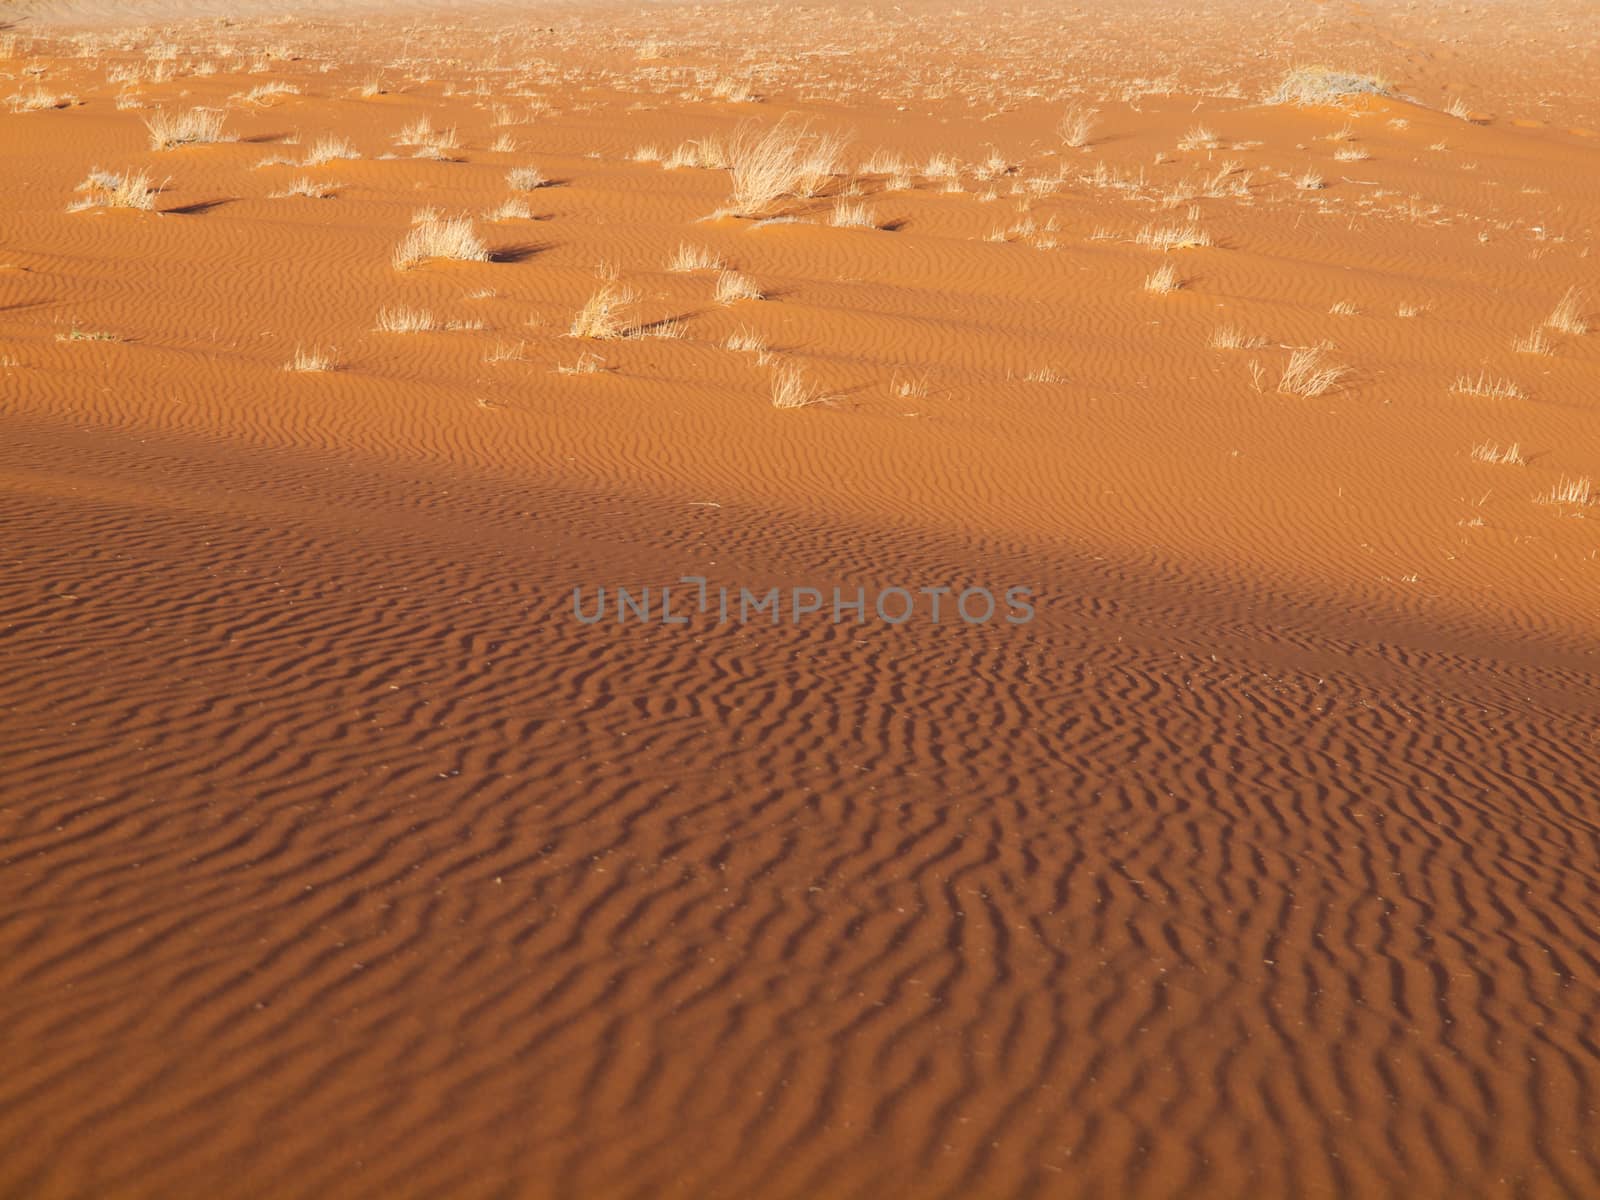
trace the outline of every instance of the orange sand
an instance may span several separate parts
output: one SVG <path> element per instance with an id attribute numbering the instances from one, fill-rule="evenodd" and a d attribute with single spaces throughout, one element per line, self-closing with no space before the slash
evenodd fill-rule
<path id="1" fill-rule="evenodd" d="M 1600 503 L 1538 499 L 1600 471 L 1600 72 L 1587 7 L 1195 6 L 1143 0 L 1101 8 L 514 8 L 240 15 L 236 5 L 26 8 L 1 40 L 0 266 L 0 1197 L 130 1198 L 1558 1197 L 1600 1195 Z M 1032 586 L 1032 624 L 579 625 L 572 587 L 665 585 L 689 574 L 734 587 Z M 784 120 L 849 137 L 840 170 L 784 224 L 724 217 L 728 172 L 660 162 L 683 143 Z M 469 215 L 495 260 L 395 269 L 390 255 L 422 208 Z M 1388 77 L 1395 95 L 1315 108 L 1261 103 L 1289 67 L 1310 61 Z M 615 341 L 566 336 L 605 263 L 637 296 Z M 89 170 L 149 172 L 153 211 L 68 210 Z M 225 109 L 225 142 L 152 150 L 143 121 L 204 106 Z M 667 269 L 680 244 L 706 248 L 766 296 L 716 304 L 716 272 Z M 1278 390 L 1292 352 L 1313 347 L 1349 372 L 1316 397 Z M 826 401 L 792 412 L 768 403 L 773 372 L 795 365 Z M 419 117 L 458 135 L 435 162 L 395 138 Z M 1088 146 L 1064 147 L 1055 127 L 1069 104 L 1097 110 Z M 455 328 L 380 333 L 379 311 L 403 307 Z M 1194 225 L 1211 244 L 1162 251 L 1137 235 Z M 841 191 L 871 208 L 876 229 L 830 226 Z M 323 136 L 345 138 L 358 157 L 299 166 Z M 1541 325 L 1571 287 L 1584 333 Z M 505 173 L 531 164 L 554 184 L 513 194 Z M 297 351 L 326 351 L 334 371 L 285 372 Z M 1475 461 L 1481 443 L 1520 447 L 1522 464 Z M 768 358 L 724 346 L 742 328 L 767 342 Z M 1143 281 L 1169 262 L 1183 286 L 1155 295 Z M 519 196 L 529 217 L 483 216 Z"/>

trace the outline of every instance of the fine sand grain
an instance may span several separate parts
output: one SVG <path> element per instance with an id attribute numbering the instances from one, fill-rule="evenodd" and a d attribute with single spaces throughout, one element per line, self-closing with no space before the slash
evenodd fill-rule
<path id="1" fill-rule="evenodd" d="M 273 10 L 59 0 L 0 11 L 0 544 L 0 1197 L 696 1200 L 1600 1196 L 1600 492 L 1600 75 L 1587 5 L 956 7 L 455 6 Z M 675 586 L 686 575 L 736 589 L 1032 588 L 1033 622 L 624 622 L 575 620 L 572 589 Z"/>

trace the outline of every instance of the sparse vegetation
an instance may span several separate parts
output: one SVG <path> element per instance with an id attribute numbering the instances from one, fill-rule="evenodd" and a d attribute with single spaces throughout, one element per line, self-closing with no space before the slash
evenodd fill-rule
<path id="1" fill-rule="evenodd" d="M 1566 507 L 1586 508 L 1595 502 L 1596 498 L 1590 477 L 1586 476 L 1571 478 L 1563 475 L 1558 483 L 1554 485 L 1546 492 L 1535 496 L 1535 503 Z"/>
<path id="2" fill-rule="evenodd" d="M 839 168 L 844 142 L 835 134 L 812 134 L 806 126 L 783 121 L 764 130 L 753 127 L 742 128 L 727 143 L 727 161 L 732 187 L 727 213 L 733 216 L 758 217 L 770 215 L 784 199 L 814 197 Z"/>
<path id="3" fill-rule="evenodd" d="M 875 214 L 869 205 L 861 201 L 847 200 L 842 198 L 835 203 L 829 218 L 829 224 L 835 227 L 876 229 L 877 225 Z"/>
<path id="4" fill-rule="evenodd" d="M 1213 348 L 1225 350 L 1256 349 L 1265 345 L 1265 339 L 1247 335 L 1234 326 L 1229 325 L 1219 327 L 1213 331 L 1208 344 Z"/>
<path id="5" fill-rule="evenodd" d="M 721 270 L 727 265 L 722 258 L 707 248 L 681 243 L 668 265 L 669 272 L 686 273 L 707 270 Z"/>
<path id="6" fill-rule="evenodd" d="M 1287 74 L 1276 90 L 1267 97 L 1268 104 L 1331 105 L 1349 96 L 1368 95 L 1386 96 L 1390 94 L 1390 87 L 1379 77 L 1334 70 L 1319 66 L 1296 67 Z"/>
<path id="7" fill-rule="evenodd" d="M 793 364 L 786 364 L 776 367 L 772 376 L 770 397 L 773 407 L 781 409 L 798 409 L 818 403 L 823 399 L 820 389 L 807 380 L 801 368 Z"/>
<path id="8" fill-rule="evenodd" d="M 288 371 L 306 373 L 331 371 L 337 368 L 333 352 L 315 348 L 307 350 L 297 346 L 294 356 L 284 369 Z"/>
<path id="9" fill-rule="evenodd" d="M 145 120 L 151 147 L 157 150 L 167 150 L 181 146 L 214 143 L 223 140 L 224 113 L 220 110 L 208 108 L 196 108 L 180 113 L 161 110 Z"/>
<path id="10" fill-rule="evenodd" d="M 753 281 L 735 271 L 723 270 L 718 275 L 715 292 L 715 301 L 720 304 L 730 304 L 744 300 L 763 300 L 763 294 Z"/>
<path id="11" fill-rule="evenodd" d="M 1277 387 L 1277 392 L 1308 397 L 1320 396 L 1333 388 L 1350 373 L 1350 368 L 1327 361 L 1323 347 L 1308 347 L 1294 350 L 1282 372 Z"/>
<path id="12" fill-rule="evenodd" d="M 1470 454 L 1473 461 L 1495 465 L 1526 465 L 1526 461 L 1522 454 L 1520 444 L 1515 442 L 1502 449 L 1497 443 L 1485 441 L 1475 444 Z"/>
<path id="13" fill-rule="evenodd" d="M 377 318 L 376 327 L 378 331 L 392 333 L 417 333 L 433 331 L 441 327 L 427 310 L 416 310 L 396 307 L 380 309 Z"/>
<path id="14" fill-rule="evenodd" d="M 1519 353 L 1539 355 L 1547 355 L 1553 352 L 1553 344 L 1542 327 L 1534 327 L 1527 336 L 1514 338 L 1513 343 L 1514 350 Z"/>
<path id="15" fill-rule="evenodd" d="M 358 159 L 360 155 L 345 138 L 325 134 L 315 142 L 305 159 L 303 165 L 308 166 L 316 166 L 338 159 Z"/>
<path id="16" fill-rule="evenodd" d="M 1578 288 L 1572 286 L 1563 296 L 1556 307 L 1545 320 L 1544 327 L 1575 336 L 1582 336 L 1588 332 L 1588 326 L 1582 312 L 1583 294 Z"/>
<path id="17" fill-rule="evenodd" d="M 629 328 L 622 316 L 622 311 L 637 301 L 637 293 L 613 277 L 605 279 L 575 316 L 569 330 L 569 337 L 606 340 L 624 337 Z"/>
<path id="18" fill-rule="evenodd" d="M 394 252 L 392 265 L 401 270 L 410 269 L 425 261 L 437 259 L 484 262 L 489 260 L 490 254 L 486 245 L 476 233 L 469 217 L 444 218 L 433 212 L 424 212 Z"/>
<path id="19" fill-rule="evenodd" d="M 529 192 L 548 186 L 550 180 L 536 167 L 530 165 L 513 168 L 506 175 L 508 185 L 516 191 Z"/>
<path id="20" fill-rule="evenodd" d="M 1097 110 L 1073 104 L 1066 111 L 1057 126 L 1057 132 L 1065 146 L 1072 148 L 1084 148 L 1090 145 L 1096 122 Z"/>
<path id="21" fill-rule="evenodd" d="M 1508 379 L 1492 377 L 1484 370 L 1477 377 L 1459 376 L 1452 386 L 1451 391 L 1460 394 L 1493 399 L 1525 399 L 1525 393 L 1516 383 Z"/>
<path id="22" fill-rule="evenodd" d="M 1154 272 L 1147 276 L 1143 284 L 1144 290 L 1156 294 L 1166 294 L 1178 290 L 1182 285 L 1176 270 L 1171 263 L 1165 263 Z"/>
<path id="23" fill-rule="evenodd" d="M 159 189 L 145 172 L 126 171 L 113 174 L 95 168 L 75 190 L 85 195 L 69 207 L 69 211 L 80 211 L 95 207 L 149 211 L 153 210 Z"/>

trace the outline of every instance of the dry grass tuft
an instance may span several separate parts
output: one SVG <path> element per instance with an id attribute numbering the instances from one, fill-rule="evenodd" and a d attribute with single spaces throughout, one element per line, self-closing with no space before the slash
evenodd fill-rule
<path id="1" fill-rule="evenodd" d="M 1076 149 L 1090 146 L 1096 120 L 1097 110 L 1072 104 L 1066 111 L 1057 126 L 1057 132 L 1065 146 Z"/>
<path id="2" fill-rule="evenodd" d="M 801 369 L 793 364 L 785 364 L 776 368 L 773 373 L 771 391 L 771 403 L 777 409 L 797 409 L 820 403 L 824 398 L 820 389 L 806 379 Z"/>
<path id="3" fill-rule="evenodd" d="M 735 271 L 723 270 L 718 276 L 715 292 L 715 301 L 720 304 L 730 304 L 743 300 L 763 300 L 763 294 L 753 281 Z"/>
<path id="4" fill-rule="evenodd" d="M 533 191 L 547 186 L 551 181 L 537 168 L 532 166 L 524 166 L 511 169 L 506 176 L 508 185 L 515 190 L 526 192 Z"/>
<path id="5" fill-rule="evenodd" d="M 1582 313 L 1583 294 L 1577 287 L 1571 287 L 1565 294 L 1554 310 L 1544 321 L 1544 326 L 1570 335 L 1581 336 L 1588 332 L 1588 325 Z"/>
<path id="6" fill-rule="evenodd" d="M 1541 504 L 1585 508 L 1596 502 L 1597 498 L 1593 489 L 1591 479 L 1586 476 L 1574 478 L 1564 477 L 1547 492 L 1536 496 L 1534 501 Z"/>
<path id="7" fill-rule="evenodd" d="M 732 187 L 727 213 L 752 218 L 769 215 L 787 198 L 813 198 L 840 169 L 844 140 L 835 134 L 813 135 L 805 125 L 782 121 L 763 130 L 753 126 L 742 127 L 727 141 L 726 156 Z"/>
<path id="8" fill-rule="evenodd" d="M 1331 70 L 1320 66 L 1297 67 L 1288 73 L 1275 91 L 1266 98 L 1268 104 L 1328 105 L 1352 95 L 1375 95 L 1384 96 L 1390 94 L 1389 85 L 1378 77 Z"/>
<path id="9" fill-rule="evenodd" d="M 1312 397 L 1323 395 L 1337 385 L 1351 371 L 1348 367 L 1327 362 L 1323 348 L 1311 347 L 1294 350 L 1280 377 L 1276 390 L 1281 393 Z"/>
<path id="10" fill-rule="evenodd" d="M 303 166 L 316 166 L 338 159 L 358 159 L 360 155 L 352 146 L 349 141 L 341 137 L 326 134 L 315 142 L 303 162 Z"/>
<path id="11" fill-rule="evenodd" d="M 381 332 L 410 334 L 434 331 L 441 327 L 429 311 L 400 308 L 384 308 L 378 312 L 376 327 Z"/>
<path id="12" fill-rule="evenodd" d="M 1503 449 L 1497 443 L 1485 441 L 1474 445 L 1471 452 L 1471 460 L 1494 465 L 1527 465 L 1521 451 L 1520 444 L 1515 442 Z"/>
<path id="13" fill-rule="evenodd" d="M 623 337 L 630 331 L 622 316 L 622 310 L 638 300 L 637 293 L 614 278 L 606 279 L 575 316 L 569 330 L 570 337 L 609 340 Z"/>
<path id="14" fill-rule="evenodd" d="M 706 270 L 721 270 L 727 265 L 722 258 L 707 248 L 681 243 L 666 268 L 670 271 L 680 273 L 687 273 Z"/>
<path id="15" fill-rule="evenodd" d="M 724 344 L 725 348 L 733 352 L 750 353 L 765 356 L 769 349 L 769 344 L 763 335 L 744 326 L 740 326 L 735 332 L 729 335 Z"/>
<path id="16" fill-rule="evenodd" d="M 1170 263 L 1165 263 L 1145 279 L 1143 286 L 1146 291 L 1156 294 L 1167 294 L 1180 289 L 1182 285 L 1175 269 Z"/>
<path id="17" fill-rule="evenodd" d="M 1190 248 L 1208 247 L 1213 244 L 1212 237 L 1192 221 L 1187 226 L 1159 228 L 1147 225 L 1134 237 L 1137 244 L 1165 251 Z"/>
<path id="18" fill-rule="evenodd" d="M 153 184 L 145 172 L 125 171 L 117 174 L 101 171 L 96 167 L 75 190 L 87 194 L 69 207 L 69 211 L 80 211 L 96 207 L 152 211 L 160 188 Z"/>
<path id="19" fill-rule="evenodd" d="M 222 132 L 225 116 L 221 109 L 195 108 L 183 113 L 160 111 L 145 120 L 152 149 L 167 150 L 178 146 L 215 143 L 224 140 Z"/>
<path id="20" fill-rule="evenodd" d="M 444 218 L 430 211 L 422 214 L 394 252 L 392 261 L 396 269 L 405 270 L 431 259 L 486 262 L 491 257 L 487 246 L 476 233 L 469 217 Z"/>
<path id="21" fill-rule="evenodd" d="M 1220 326 L 1211 333 L 1209 344 L 1213 349 L 1227 350 L 1256 349 L 1265 345 L 1265 339 L 1245 334 L 1235 326 Z"/>
<path id="22" fill-rule="evenodd" d="M 1527 396 L 1516 383 L 1510 380 L 1489 376 L 1486 371 L 1481 371 L 1477 378 L 1459 376 L 1450 389 L 1455 393 L 1493 399 L 1523 399 Z"/>
<path id="23" fill-rule="evenodd" d="M 1513 339 L 1513 349 L 1518 353 L 1541 355 L 1547 355 L 1553 353 L 1553 344 L 1542 327 L 1534 327 L 1526 337 L 1518 337 Z"/>
<path id="24" fill-rule="evenodd" d="M 829 217 L 829 225 L 836 227 L 877 229 L 876 214 L 866 202 L 849 200 L 841 198 L 836 203 Z"/>
<path id="25" fill-rule="evenodd" d="M 302 372 L 325 372 L 337 369 L 334 352 L 317 349 L 306 350 L 297 346 L 294 357 L 285 367 L 285 371 Z"/>

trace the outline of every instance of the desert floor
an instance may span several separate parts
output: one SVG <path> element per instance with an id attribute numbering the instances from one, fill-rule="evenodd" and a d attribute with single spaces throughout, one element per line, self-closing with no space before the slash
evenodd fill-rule
<path id="1" fill-rule="evenodd" d="M 1600 45 L 1590 5 L 1318 4 L 497 6 L 279 11 L 74 2 L 0 9 L 0 540 L 0 1197 L 10 1198 L 887 1198 L 1594 1197 L 1600 1193 L 1600 486 Z M 578 622 L 572 589 L 663 587 L 687 575 L 727 588 L 1032 587 L 1030 622 Z M 810 177 L 757 212 L 730 213 L 729 147 L 779 128 Z M 1295 65 L 1383 75 L 1391 91 L 1308 105 L 1263 102 Z M 408 235 L 446 233 L 458 217 L 481 260 L 396 259 Z M 196 112 L 221 127 L 161 150 L 148 129 Z M 574 317 L 598 294 L 600 321 L 573 337 Z"/>

